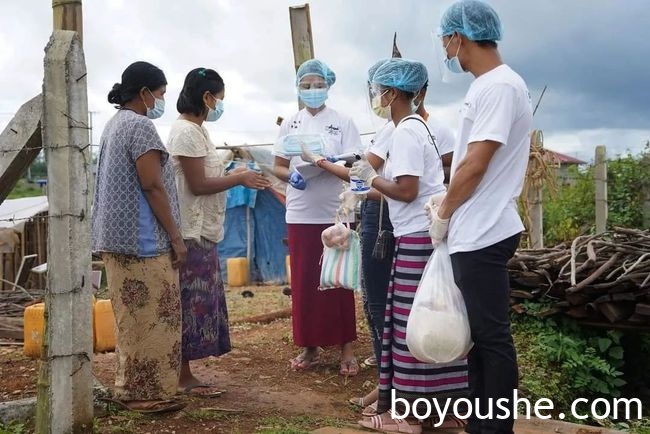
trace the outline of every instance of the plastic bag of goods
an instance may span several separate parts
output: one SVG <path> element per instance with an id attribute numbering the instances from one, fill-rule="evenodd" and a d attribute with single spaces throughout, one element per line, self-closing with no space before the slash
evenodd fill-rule
<path id="1" fill-rule="evenodd" d="M 449 363 L 465 357 L 473 345 L 465 303 L 462 295 L 454 280 L 451 260 L 446 243 L 442 242 L 438 244 L 432 256 L 427 263 L 415 296 L 407 324 L 406 340 L 410 353 L 418 360 L 428 363 Z"/>
<path id="2" fill-rule="evenodd" d="M 351 230 L 342 223 L 340 221 L 334 225 L 327 228 L 322 232 L 321 237 L 322 242 L 325 247 L 337 249 L 347 249 L 349 245 L 349 241 Z"/>

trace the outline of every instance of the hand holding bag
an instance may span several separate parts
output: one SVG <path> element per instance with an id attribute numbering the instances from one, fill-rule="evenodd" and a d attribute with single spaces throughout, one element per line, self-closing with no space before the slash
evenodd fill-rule
<path id="1" fill-rule="evenodd" d="M 359 234 L 355 231 L 350 229 L 349 223 L 346 224 L 348 232 L 346 242 L 342 242 L 338 238 L 336 243 L 329 243 L 332 247 L 324 246 L 323 254 L 321 262 L 321 269 L 319 289 L 323 290 L 335 288 L 344 288 L 356 291 L 361 291 L 361 252 Z M 335 227 L 342 224 L 338 215 L 337 215 Z M 325 238 L 325 232 L 332 228 L 328 228 L 322 233 Z"/>

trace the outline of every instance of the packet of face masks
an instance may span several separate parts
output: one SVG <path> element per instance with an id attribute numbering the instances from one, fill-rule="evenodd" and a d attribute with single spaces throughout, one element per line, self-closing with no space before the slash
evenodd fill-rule
<path id="1" fill-rule="evenodd" d="M 300 156 L 302 153 L 302 145 L 315 154 L 323 155 L 324 143 L 322 135 L 318 134 L 288 134 L 278 139 L 275 145 L 275 151 L 286 156 Z"/>

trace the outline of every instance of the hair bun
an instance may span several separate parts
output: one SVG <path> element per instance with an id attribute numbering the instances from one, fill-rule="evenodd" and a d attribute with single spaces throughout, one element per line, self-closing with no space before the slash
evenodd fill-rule
<path id="1" fill-rule="evenodd" d="M 120 83 L 115 83 L 113 86 L 112 90 L 108 93 L 108 102 L 112 104 L 121 105 L 122 103 L 122 97 L 121 92 L 122 94 L 123 85 Z"/>

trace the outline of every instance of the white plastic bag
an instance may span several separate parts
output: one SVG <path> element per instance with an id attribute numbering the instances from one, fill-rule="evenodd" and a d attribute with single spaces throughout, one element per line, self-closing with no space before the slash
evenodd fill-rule
<path id="1" fill-rule="evenodd" d="M 406 340 L 410 353 L 418 360 L 428 363 L 449 363 L 465 357 L 473 345 L 465 303 L 462 295 L 454 280 L 450 256 L 446 243 L 442 242 L 438 244 L 432 256 L 427 263 L 415 296 L 407 324 Z"/>
<path id="2" fill-rule="evenodd" d="M 350 233 L 353 232 L 340 221 L 333 226 L 327 228 L 322 232 L 321 237 L 322 242 L 325 247 L 337 249 L 348 249 L 349 243 Z"/>

